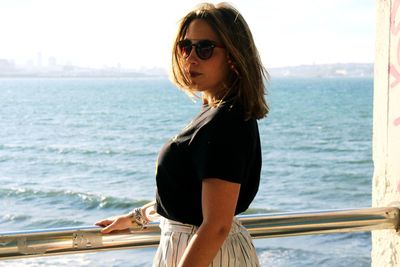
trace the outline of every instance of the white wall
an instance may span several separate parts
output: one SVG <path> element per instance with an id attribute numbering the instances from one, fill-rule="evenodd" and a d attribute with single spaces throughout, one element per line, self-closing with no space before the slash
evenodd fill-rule
<path id="1" fill-rule="evenodd" d="M 373 148 L 374 174 L 372 187 L 372 206 L 376 207 L 399 206 L 400 200 L 400 0 L 376 0 L 377 16 L 376 49 L 374 81 Z M 376 267 L 395 266 L 400 266 L 400 235 L 393 230 L 382 230 L 372 232 L 372 266 Z"/>

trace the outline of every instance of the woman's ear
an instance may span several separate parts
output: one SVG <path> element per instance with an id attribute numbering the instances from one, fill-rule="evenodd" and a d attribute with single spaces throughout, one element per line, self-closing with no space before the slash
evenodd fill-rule
<path id="1" fill-rule="evenodd" d="M 232 72 L 233 71 L 238 77 L 239 75 L 239 74 L 235 64 L 232 60 L 229 54 L 227 56 L 227 62 L 228 66 Z"/>

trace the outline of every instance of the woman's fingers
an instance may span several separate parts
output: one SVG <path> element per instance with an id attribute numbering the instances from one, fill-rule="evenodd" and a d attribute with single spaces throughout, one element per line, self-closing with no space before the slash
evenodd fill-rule
<path id="1" fill-rule="evenodd" d="M 105 227 L 113 223 L 113 220 L 107 219 L 103 220 L 102 220 L 95 223 L 95 225 L 102 227 Z"/>
<path id="2" fill-rule="evenodd" d="M 107 234 L 114 230 L 119 230 L 117 229 L 116 228 L 116 221 L 114 221 L 114 222 L 105 227 L 106 228 L 101 229 L 101 233 L 106 234 Z"/>
<path id="3" fill-rule="evenodd" d="M 105 228 L 101 229 L 101 233 L 106 234 L 111 232 L 115 230 L 123 230 L 133 226 L 132 225 L 131 220 L 126 216 L 122 215 L 124 216 L 120 216 L 114 219 L 107 219 L 96 222 L 95 225 Z"/>

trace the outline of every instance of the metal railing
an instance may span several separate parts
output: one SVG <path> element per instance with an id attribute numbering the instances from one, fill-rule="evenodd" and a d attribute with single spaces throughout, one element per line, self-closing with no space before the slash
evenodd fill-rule
<path id="1" fill-rule="evenodd" d="M 157 223 L 151 223 L 144 229 L 132 229 L 104 235 L 100 233 L 100 228 L 95 226 L 49 229 L 45 230 L 35 230 L 0 233 L 0 260 L 17 259 L 21 258 L 90 252 L 119 249 L 154 247 L 158 245 L 160 236 L 160 230 Z M 275 214 L 263 214 L 238 216 L 243 226 L 247 228 L 253 238 L 264 238 L 281 237 L 302 235 L 368 231 L 384 229 L 393 229 L 397 231 L 399 224 L 399 209 L 395 206 L 385 208 L 371 208 L 324 211 L 302 212 Z"/>

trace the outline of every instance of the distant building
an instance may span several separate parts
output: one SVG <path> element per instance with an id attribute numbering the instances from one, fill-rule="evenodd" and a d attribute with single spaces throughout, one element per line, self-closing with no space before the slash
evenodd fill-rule
<path id="1" fill-rule="evenodd" d="M 335 72 L 336 75 L 341 76 L 346 76 L 348 74 L 347 70 L 343 69 L 337 69 Z"/>
<path id="2" fill-rule="evenodd" d="M 373 63 L 339 63 L 337 64 L 323 64 L 319 65 L 315 64 L 311 65 L 304 65 L 288 67 L 275 68 L 267 69 L 272 77 L 373 77 Z"/>
<path id="3" fill-rule="evenodd" d="M 37 55 L 37 67 L 40 68 L 42 67 L 42 55 L 40 51 Z"/>
<path id="4" fill-rule="evenodd" d="M 55 57 L 49 57 L 48 60 L 48 67 L 51 68 L 55 68 L 57 66 L 57 62 Z"/>
<path id="5" fill-rule="evenodd" d="M 5 59 L 0 59 L 0 72 L 4 73 L 5 72 L 10 72 L 15 71 L 15 63 L 12 61 Z"/>

